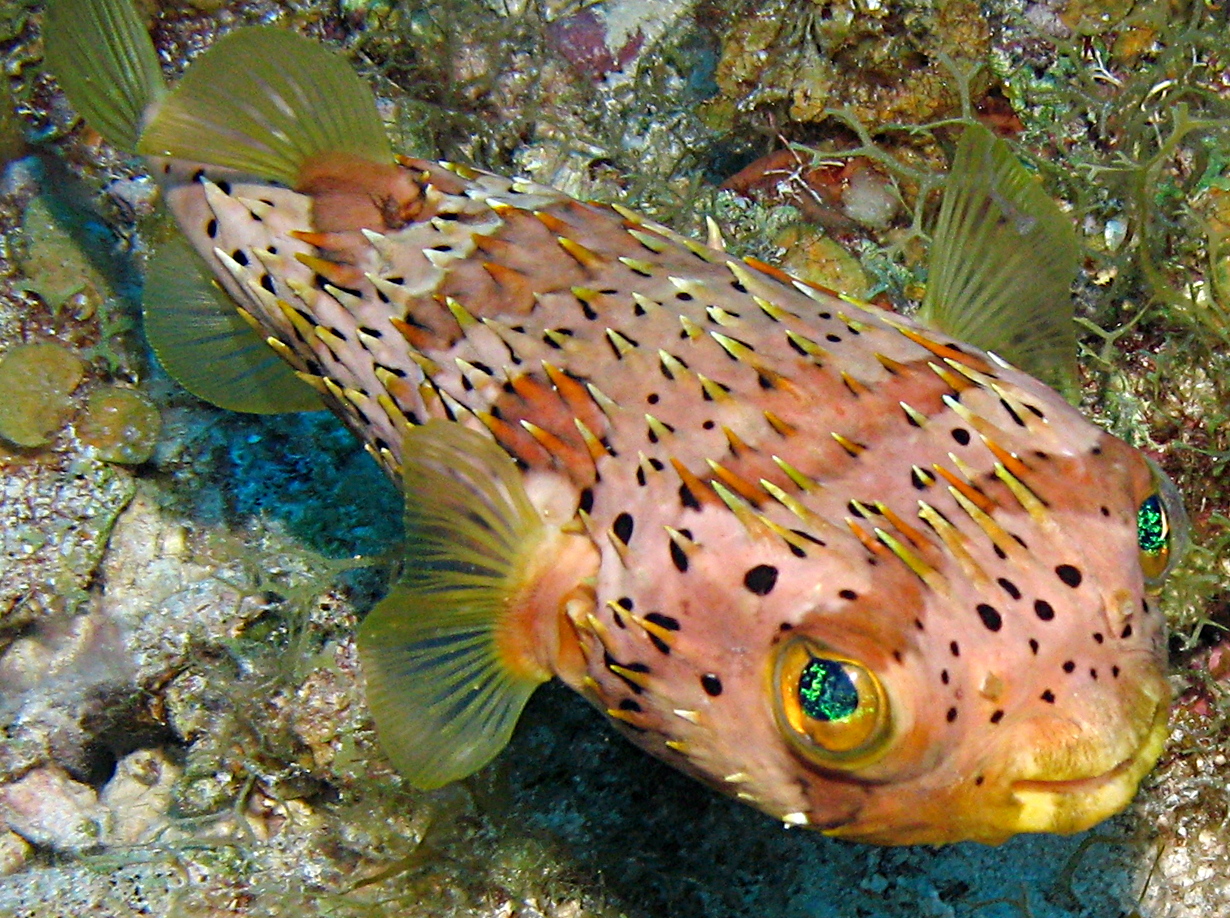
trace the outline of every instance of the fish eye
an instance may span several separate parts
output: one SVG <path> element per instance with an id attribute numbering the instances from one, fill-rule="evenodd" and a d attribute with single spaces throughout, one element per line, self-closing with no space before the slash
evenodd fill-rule
<path id="1" fill-rule="evenodd" d="M 1150 460 L 1156 488 L 1139 505 L 1137 515 L 1137 533 L 1140 563 L 1147 587 L 1156 588 L 1179 561 L 1187 544 L 1188 520 L 1177 488 L 1158 466 Z"/>
<path id="2" fill-rule="evenodd" d="M 797 638 L 782 646 L 778 654 L 774 676 L 775 709 L 779 728 L 798 752 L 818 765 L 850 769 L 868 764 L 885 748 L 892 720 L 888 698 L 878 677 L 860 662 L 807 638 Z"/>

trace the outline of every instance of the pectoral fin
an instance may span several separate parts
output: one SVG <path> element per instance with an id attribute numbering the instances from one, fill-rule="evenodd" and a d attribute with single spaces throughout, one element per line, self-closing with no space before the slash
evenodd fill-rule
<path id="1" fill-rule="evenodd" d="M 404 483 L 406 498 L 407 559 L 405 569 L 387 597 L 366 617 L 357 641 L 369 702 L 383 748 L 404 776 L 418 788 L 433 788 L 466 776 L 488 763 L 507 743 L 522 709 L 536 687 L 552 675 L 528 640 L 536 610 L 524 608 L 532 595 L 541 552 L 551 548 L 552 534 L 528 499 L 518 468 L 492 439 L 454 423 L 436 420 L 410 431 L 405 440 Z"/>

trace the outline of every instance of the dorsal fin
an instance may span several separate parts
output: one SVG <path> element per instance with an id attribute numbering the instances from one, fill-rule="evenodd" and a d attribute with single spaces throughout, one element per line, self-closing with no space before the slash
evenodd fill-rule
<path id="1" fill-rule="evenodd" d="M 227 410 L 255 413 L 279 413 L 323 409 L 319 397 L 262 339 L 237 311 L 235 303 L 213 278 L 204 263 L 182 236 L 176 236 L 162 245 L 150 263 L 146 277 L 143 302 L 145 335 L 164 369 L 190 393 Z"/>
<path id="2" fill-rule="evenodd" d="M 45 61 L 75 108 L 109 143 L 126 152 L 135 152 L 145 116 L 152 106 L 166 94 L 166 87 L 154 47 L 142 22 L 129 0 L 53 0 L 47 6 L 44 23 Z"/>
<path id="3" fill-rule="evenodd" d="M 144 155 L 176 158 L 221 166 L 297 188 L 303 168 L 320 154 L 348 154 L 384 166 L 394 159 L 371 93 L 343 58 L 306 38 L 286 30 L 269 27 L 251 27 L 224 36 L 190 67 L 182 80 L 164 100 L 142 134 L 137 150 Z"/>
<path id="4" fill-rule="evenodd" d="M 947 334 L 997 354 L 1067 393 L 1075 389 L 1076 340 L 1070 287 L 1078 268 L 1079 246 L 1071 221 L 1055 204 L 1007 146 L 982 125 L 973 124 L 962 134 L 947 182 L 931 248 L 928 286 L 919 318 Z"/>

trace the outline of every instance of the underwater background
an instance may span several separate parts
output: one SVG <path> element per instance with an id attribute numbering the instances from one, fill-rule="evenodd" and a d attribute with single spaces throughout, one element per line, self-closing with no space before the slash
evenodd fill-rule
<path id="1" fill-rule="evenodd" d="M 225 30 L 261 22 L 297 30 L 341 49 L 375 90 L 399 149 L 531 177 L 579 196 L 625 203 L 694 236 L 714 216 L 735 252 L 765 259 L 826 285 L 902 309 L 919 300 L 937 192 L 961 121 L 978 117 L 1009 138 L 1072 215 L 1085 249 L 1078 293 L 1083 410 L 1158 461 L 1180 486 L 1193 521 L 1193 548 L 1166 588 L 1176 702 L 1169 748 L 1128 812 L 1076 838 L 1019 837 L 999 847 L 872 848 L 795 830 L 715 795 L 626 744 L 581 699 L 553 684 L 535 695 L 508 751 L 468 781 L 425 794 L 404 786 L 378 750 L 363 701 L 353 641 L 356 624 L 381 595 L 400 539 L 400 497 L 339 423 L 323 414 L 261 418 L 224 412 L 197 401 L 166 378 L 144 345 L 139 321 L 140 274 L 151 247 L 171 232 L 139 163 L 112 150 L 78 120 L 43 69 L 39 4 L 0 0 L 0 232 L 0 915 L 129 916 L 771 916 L 830 918 L 1158 918 L 1230 915 L 1230 721 L 1230 99 L 1227 4 L 1194 0 L 694 0 L 362 2 L 143 2 L 164 65 L 175 74 Z"/>

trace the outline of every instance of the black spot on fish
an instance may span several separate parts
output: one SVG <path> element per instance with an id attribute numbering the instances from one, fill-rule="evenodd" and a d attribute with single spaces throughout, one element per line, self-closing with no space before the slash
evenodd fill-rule
<path id="1" fill-rule="evenodd" d="M 1031 638 L 1028 643 L 1033 654 L 1037 656 L 1039 649 L 1039 642 L 1035 639 Z"/>
<path id="2" fill-rule="evenodd" d="M 1011 418 L 1015 424 L 1021 427 L 1026 427 L 1025 423 L 1016 412 L 1008 401 L 1002 398 L 1001 397 L 1000 402 L 1001 405 Z"/>
<path id="3" fill-rule="evenodd" d="M 958 716 L 958 712 L 956 707 L 952 707 L 947 710 L 946 717 L 948 723 L 954 723 Z"/>
<path id="4" fill-rule="evenodd" d="M 911 482 L 914 488 L 918 490 L 924 490 L 929 486 L 928 483 L 923 480 L 916 469 L 911 469 L 910 476 Z"/>
<path id="5" fill-rule="evenodd" d="M 191 175 L 191 182 L 201 182 L 205 177 L 205 169 L 198 169 Z"/>
<path id="6" fill-rule="evenodd" d="M 1001 721 L 1004 716 L 1005 712 L 1002 710 L 997 710 L 990 716 L 989 720 L 991 724 L 997 724 Z"/>
<path id="7" fill-rule="evenodd" d="M 1055 704 L 1055 695 L 1050 689 L 1046 689 L 1039 697 L 1043 701 L 1049 704 Z"/>
<path id="8" fill-rule="evenodd" d="M 1103 517 L 1110 517 L 1110 512 L 1109 508 L 1103 505 L 1104 506 L 1100 506 L 1100 512 Z"/>
<path id="9" fill-rule="evenodd" d="M 268 292 L 272 294 L 276 294 L 276 289 L 272 278 L 267 272 L 261 275 L 259 282 L 260 286 Z"/>
<path id="10" fill-rule="evenodd" d="M 843 589 L 839 591 L 839 597 L 848 601 L 857 601 L 858 595 L 854 590 L 848 589 Z"/>
<path id="11" fill-rule="evenodd" d="M 968 445 L 971 440 L 971 436 L 968 430 L 959 427 L 951 430 L 951 434 L 954 440 L 959 444 L 963 446 Z"/>
<path id="12" fill-rule="evenodd" d="M 998 632 L 1002 627 L 1002 618 L 999 612 L 993 606 L 983 603 L 977 605 L 976 609 L 983 624 L 987 629 L 993 632 Z"/>
<path id="13" fill-rule="evenodd" d="M 699 502 L 688 487 L 686 483 L 680 485 L 679 492 L 679 497 L 682 505 L 686 508 L 696 510 L 700 510 L 701 506 Z"/>
<path id="14" fill-rule="evenodd" d="M 675 294 L 676 299 L 685 302 L 691 301 L 695 298 L 693 295 L 685 291 L 681 291 Z"/>
<path id="15" fill-rule="evenodd" d="M 704 673 L 700 679 L 703 690 L 712 697 L 716 697 L 722 694 L 723 686 L 720 677 L 713 673 Z"/>
<path id="16" fill-rule="evenodd" d="M 828 311 L 820 311 L 818 314 L 819 319 L 828 320 L 832 318 L 832 313 Z"/>
<path id="17" fill-rule="evenodd" d="M 1098 672 L 1096 668 L 1091 668 L 1089 672 L 1091 680 L 1098 681 Z"/>
<path id="18" fill-rule="evenodd" d="M 827 546 L 825 542 L 811 534 L 805 531 L 797 529 L 792 529 L 791 532 L 796 535 L 818 546 L 822 547 Z"/>
<path id="19" fill-rule="evenodd" d="M 951 641 L 949 646 L 952 656 L 956 657 L 960 657 L 960 650 L 958 642 L 954 640 L 955 641 Z"/>
<path id="20" fill-rule="evenodd" d="M 229 196 L 232 191 L 232 187 L 228 181 L 221 180 L 216 183 L 220 191 L 224 194 Z"/>
<path id="21" fill-rule="evenodd" d="M 1122 639 L 1126 639 L 1132 636 L 1133 632 L 1132 626 L 1130 623 L 1125 626 L 1121 632 L 1120 637 Z"/>
<path id="22" fill-rule="evenodd" d="M 232 252 L 232 259 L 240 265 L 246 267 L 249 263 L 248 255 L 241 249 L 237 249 Z"/>
<path id="23" fill-rule="evenodd" d="M 1005 560 L 1007 556 L 1006 553 L 998 544 L 993 545 L 993 550 L 997 557 L 1001 560 Z"/>
<path id="24" fill-rule="evenodd" d="M 708 430 L 712 430 L 716 426 L 714 420 L 706 420 L 701 425 L 703 429 Z"/>
<path id="25" fill-rule="evenodd" d="M 679 631 L 681 628 L 679 621 L 673 617 L 657 612 L 651 612 L 644 616 L 645 620 L 659 626 L 668 631 Z"/>
<path id="26" fill-rule="evenodd" d="M 668 540 L 670 556 L 673 564 L 679 573 L 687 573 L 689 566 L 689 561 L 687 555 L 684 551 L 672 538 Z"/>
<path id="27" fill-rule="evenodd" d="M 835 334 L 829 333 L 825 335 L 826 340 L 832 343 L 840 343 L 842 338 Z"/>
<path id="28" fill-rule="evenodd" d="M 584 317 L 588 320 L 594 320 L 598 318 L 598 314 L 589 303 L 579 297 L 576 297 L 577 302 L 581 308 Z"/>
<path id="29" fill-rule="evenodd" d="M 622 511 L 616 518 L 612 526 L 612 531 L 616 538 L 626 545 L 628 544 L 632 536 L 634 529 L 634 520 L 631 514 Z"/>
<path id="30" fill-rule="evenodd" d="M 1113 678 L 1118 678 L 1120 674 L 1120 669 L 1117 665 L 1113 665 L 1111 670 Z"/>
<path id="31" fill-rule="evenodd" d="M 1075 662 L 1071 660 L 1067 660 L 1062 664 L 1062 668 L 1065 673 L 1071 674 L 1075 669 Z"/>
<path id="32" fill-rule="evenodd" d="M 1036 599 L 1034 605 L 1035 613 L 1040 620 L 1045 621 L 1050 621 L 1054 619 L 1055 615 L 1055 611 L 1052 605 L 1047 601 L 1043 599 Z"/>
<path id="33" fill-rule="evenodd" d="M 218 231 L 218 222 L 216 218 L 211 218 L 208 222 L 206 228 L 206 233 L 209 238 L 212 239 L 216 238 Z"/>
<path id="34" fill-rule="evenodd" d="M 1082 581 L 1082 575 L 1079 569 L 1074 566 L 1066 564 L 1062 564 L 1055 567 L 1055 572 L 1061 581 L 1068 586 L 1072 588 L 1078 588 Z"/>
<path id="35" fill-rule="evenodd" d="M 775 587 L 778 575 L 778 569 L 774 566 L 762 564 L 754 567 L 747 571 L 744 577 L 744 586 L 753 594 L 761 596 L 768 595 Z"/>
<path id="36" fill-rule="evenodd" d="M 860 508 L 856 501 L 851 500 L 847 505 L 847 510 L 853 515 L 859 518 L 865 518 L 865 515 Z"/>
<path id="37" fill-rule="evenodd" d="M 1092 636 L 1094 640 L 1098 645 L 1104 643 L 1104 635 L 1100 632 L 1093 632 Z"/>
<path id="38" fill-rule="evenodd" d="M 941 681 L 944 685 L 948 685 L 950 682 L 950 675 L 948 669 L 943 669 L 941 672 Z"/>
<path id="39" fill-rule="evenodd" d="M 635 712 L 641 712 L 642 708 L 639 703 L 632 699 L 624 699 L 620 701 L 618 706 L 620 710 Z"/>
<path id="40" fill-rule="evenodd" d="M 1013 600 L 1019 600 L 1022 594 L 1019 588 L 1011 581 L 1006 578 L 1000 577 L 996 581 Z"/>
<path id="41" fill-rule="evenodd" d="M 646 398 L 647 403 L 652 405 L 657 404 L 660 400 L 660 396 L 656 393 L 650 393 Z"/>

